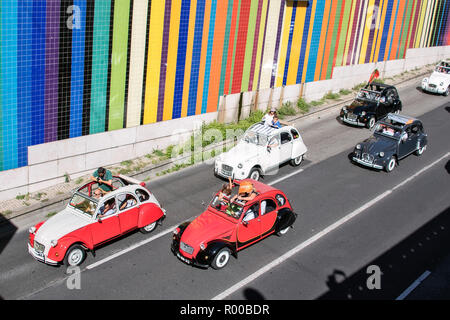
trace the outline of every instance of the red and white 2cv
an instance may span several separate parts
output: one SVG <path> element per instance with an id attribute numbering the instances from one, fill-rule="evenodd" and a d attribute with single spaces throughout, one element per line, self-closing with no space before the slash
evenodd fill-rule
<path id="1" fill-rule="evenodd" d="M 88 251 L 94 252 L 95 248 L 109 241 L 133 230 L 138 229 L 143 233 L 148 233 L 154 230 L 162 221 L 165 217 L 165 211 L 152 193 L 145 187 L 145 183 L 123 175 L 113 177 L 114 190 L 101 197 L 96 197 L 94 192 L 98 187 L 98 182 L 90 182 L 76 190 L 73 194 L 65 209 L 45 221 L 39 223 L 29 229 L 28 252 L 37 260 L 50 265 L 58 265 L 63 263 L 69 266 L 78 266 L 83 262 Z"/>

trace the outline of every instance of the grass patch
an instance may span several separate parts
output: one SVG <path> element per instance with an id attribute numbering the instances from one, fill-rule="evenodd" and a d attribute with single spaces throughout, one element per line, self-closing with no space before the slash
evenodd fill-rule
<path id="1" fill-rule="evenodd" d="M 289 101 L 285 103 L 277 110 L 277 114 L 280 119 L 284 119 L 287 116 L 291 116 L 296 115 L 298 111 L 294 104 L 293 104 Z"/>
<path id="2" fill-rule="evenodd" d="M 338 93 L 334 93 L 330 91 L 322 98 L 329 100 L 335 100 L 339 98 L 340 96 Z"/>
<path id="3" fill-rule="evenodd" d="M 308 103 L 302 98 L 300 98 L 297 102 L 297 107 L 302 113 L 306 113 L 310 111 L 311 105 Z"/>

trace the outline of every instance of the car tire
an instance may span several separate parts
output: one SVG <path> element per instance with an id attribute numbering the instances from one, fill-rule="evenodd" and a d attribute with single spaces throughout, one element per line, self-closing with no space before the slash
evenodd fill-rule
<path id="1" fill-rule="evenodd" d="M 372 116 L 369 120 L 366 125 L 367 128 L 370 129 L 375 125 L 376 121 L 375 117 Z"/>
<path id="2" fill-rule="evenodd" d="M 225 267 L 227 264 L 231 256 L 231 250 L 226 247 L 224 247 L 217 253 L 213 260 L 211 264 L 212 268 L 216 270 L 219 270 Z"/>
<path id="3" fill-rule="evenodd" d="M 291 227 L 292 226 L 289 226 L 285 228 L 278 231 L 277 234 L 278 236 L 282 236 L 286 234 L 289 230 Z"/>
<path id="4" fill-rule="evenodd" d="M 450 93 L 450 86 L 448 86 L 446 91 L 445 91 L 443 95 L 446 96 L 448 96 Z"/>
<path id="5" fill-rule="evenodd" d="M 157 225 L 157 221 L 154 222 L 149 224 L 139 229 L 141 233 L 146 234 L 150 233 L 155 230 L 155 229 Z"/>
<path id="6" fill-rule="evenodd" d="M 261 173 L 260 169 L 256 168 L 252 168 L 249 174 L 248 178 L 252 179 L 256 181 L 259 181 L 261 177 Z"/>
<path id="7" fill-rule="evenodd" d="M 426 149 L 428 147 L 425 145 L 426 146 L 421 146 L 415 151 L 415 155 L 417 156 L 421 156 Z"/>
<path id="8" fill-rule="evenodd" d="M 67 266 L 78 266 L 83 262 L 86 257 L 86 252 L 84 247 L 78 244 L 75 244 L 70 247 L 67 251 L 64 260 L 64 264 Z"/>
<path id="9" fill-rule="evenodd" d="M 395 156 L 392 156 L 389 160 L 385 168 L 386 172 L 391 172 L 396 168 L 394 167 L 398 164 L 397 163 Z"/>
<path id="10" fill-rule="evenodd" d="M 291 159 L 290 164 L 295 167 L 300 165 L 303 160 L 303 155 L 300 155 L 300 156 L 293 159 Z"/>

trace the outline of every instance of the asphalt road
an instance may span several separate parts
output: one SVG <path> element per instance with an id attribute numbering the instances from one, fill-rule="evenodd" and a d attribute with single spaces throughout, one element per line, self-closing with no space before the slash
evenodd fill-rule
<path id="1" fill-rule="evenodd" d="M 181 222 L 197 216 L 204 209 L 202 202 L 208 203 L 212 195 L 223 182 L 212 175 L 212 165 L 203 164 L 151 181 L 148 186 L 167 210 L 167 220 L 149 236 L 135 232 L 97 250 L 95 258 L 89 254 L 81 269 L 79 289 L 68 289 L 69 276 L 65 267 L 51 267 L 37 262 L 26 252 L 27 224 L 11 224 L 0 234 L 0 296 L 4 299 L 194 299 L 365 299 L 395 299 L 426 270 L 432 270 L 441 255 L 447 253 L 440 240 L 448 238 L 448 209 L 450 205 L 450 125 L 450 99 L 417 91 L 418 80 L 398 87 L 405 114 L 420 117 L 429 136 L 428 150 L 420 157 L 410 155 L 390 174 L 367 169 L 351 164 L 348 155 L 356 143 L 371 135 L 370 131 L 341 124 L 336 118 L 338 110 L 300 120 L 296 123 L 309 150 L 307 158 L 299 168 L 283 165 L 276 175 L 266 177 L 265 182 L 283 190 L 294 203 L 294 208 L 300 215 L 293 228 L 283 237 L 272 236 L 240 252 L 237 259 L 233 258 L 224 270 L 200 269 L 185 265 L 170 253 L 171 230 Z M 381 271 L 381 289 L 367 290 L 367 268 L 375 264 Z"/>

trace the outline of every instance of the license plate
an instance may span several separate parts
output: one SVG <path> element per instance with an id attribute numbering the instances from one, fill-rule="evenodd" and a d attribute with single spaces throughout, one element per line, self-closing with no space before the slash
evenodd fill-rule
<path id="1" fill-rule="evenodd" d="M 182 256 L 180 253 L 177 253 L 177 256 L 179 259 L 187 264 L 191 264 L 191 261 Z"/>

